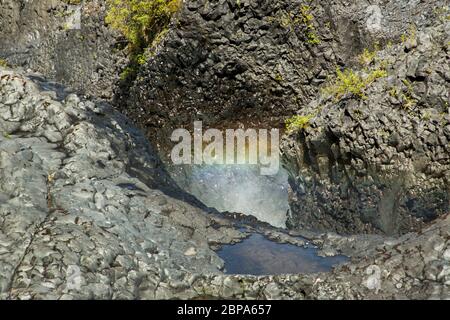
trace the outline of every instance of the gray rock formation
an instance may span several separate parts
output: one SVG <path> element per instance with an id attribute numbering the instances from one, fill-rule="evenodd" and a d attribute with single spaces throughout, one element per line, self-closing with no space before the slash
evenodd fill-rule
<path id="1" fill-rule="evenodd" d="M 225 276 L 219 271 L 223 263 L 210 248 L 210 244 L 230 243 L 244 236 L 225 220 L 214 215 L 207 215 L 199 209 L 166 195 L 154 187 L 173 186 L 143 137 L 126 119 L 104 104 L 82 101 L 73 93 L 59 101 L 54 91 L 41 91 L 38 80 L 34 83 L 22 74 L 0 69 L 0 129 L 2 133 L 0 141 L 0 299 L 63 299 L 84 298 L 109 299 L 216 298 L 320 299 L 365 298 L 449 298 L 450 264 L 449 247 L 449 216 L 438 220 L 419 234 L 411 233 L 397 240 L 386 239 L 375 248 L 366 247 L 353 261 L 329 274 L 254 277 L 248 276 Z M 345 247 L 359 241 L 357 237 L 333 237 L 320 240 L 326 243 L 338 243 Z M 137 171 L 147 178 L 148 185 L 136 176 Z"/>
<path id="2" fill-rule="evenodd" d="M 209 247 L 208 243 L 227 243 L 242 236 L 238 232 L 197 208 L 166 195 L 160 190 L 176 188 L 165 174 L 160 162 L 143 136 L 122 116 L 105 104 L 82 101 L 78 96 L 71 94 L 59 101 L 54 91 L 42 91 L 39 86 L 20 74 L 0 69 L 0 270 L 0 299 L 43 298 L 84 298 L 111 299 L 154 298 L 160 283 L 165 281 L 186 287 L 182 280 L 187 273 L 217 272 L 223 263 Z"/>
<path id="3" fill-rule="evenodd" d="M 314 116 L 306 128 L 287 137 L 283 144 L 285 165 L 291 174 L 292 197 L 291 202 L 292 214 L 289 220 L 291 227 L 324 230 L 334 230 L 341 233 L 380 232 L 393 235 L 414 230 L 438 216 L 449 212 L 450 204 L 450 89 L 450 58 L 449 54 L 450 22 L 435 20 L 434 26 L 417 31 L 401 44 L 389 46 L 377 53 L 372 69 L 386 68 L 387 76 L 376 81 L 367 87 L 365 100 L 348 93 L 337 100 L 325 94 L 313 101 L 299 113 Z M 361 71 L 369 74 L 374 71 Z"/>
<path id="4" fill-rule="evenodd" d="M 221 127 L 235 127 L 241 125 L 249 127 L 283 127 L 285 117 L 293 114 L 315 97 L 320 87 L 338 66 L 355 63 L 355 57 L 366 48 L 372 48 L 377 41 L 381 44 L 398 40 L 403 33 L 407 33 L 412 22 L 422 27 L 436 18 L 435 9 L 445 6 L 446 1 L 433 1 L 433 6 L 421 1 L 308 1 L 307 5 L 302 0 L 210 0 L 195 1 L 186 1 L 164 40 L 158 46 L 156 55 L 142 67 L 134 83 L 124 92 L 116 92 L 119 109 L 145 130 L 154 144 L 164 144 L 173 129 L 183 126 L 191 127 L 194 120 L 203 120 L 205 126 Z"/>
<path id="5" fill-rule="evenodd" d="M 117 82 L 119 72 L 127 63 L 127 59 L 120 49 L 125 45 L 118 44 L 117 35 L 104 24 L 105 8 L 105 0 L 98 0 L 80 1 L 82 5 L 69 5 L 70 1 L 64 0 L 41 0 L 37 1 L 15 0 L 5 0 L 0 2 L 0 58 L 6 59 L 10 65 L 23 67 L 46 75 L 49 79 L 61 83 L 87 95 L 108 99 L 112 98 L 114 84 Z"/>
<path id="6" fill-rule="evenodd" d="M 313 1 L 306 8 L 303 1 L 240 0 L 186 1 L 161 43 L 130 85 L 118 86 L 118 73 L 127 63 L 120 38 L 104 24 L 105 0 L 86 1 L 81 8 L 58 0 L 26 1 L 3 0 L 0 4 L 0 56 L 12 64 L 41 73 L 0 68 L 0 299 L 162 299 L 166 298 L 309 299 L 450 299 L 449 133 L 449 23 L 440 10 L 448 3 L 444 0 L 425 1 Z M 168 175 L 156 151 L 173 128 L 192 125 L 193 120 L 204 120 L 208 126 L 277 126 L 295 112 L 314 115 L 308 127 L 284 138 L 283 153 L 291 184 L 291 234 L 304 236 L 320 247 L 322 255 L 348 254 L 353 260 L 327 274 L 264 276 L 226 275 L 221 271 L 224 264 L 213 248 L 242 240 L 246 235 L 231 218 L 208 209 L 177 186 Z M 374 81 L 364 90 L 365 100 L 347 94 L 337 100 L 318 95 L 338 66 L 357 69 L 357 56 L 377 40 L 382 48 L 368 68 L 385 68 L 389 76 Z M 303 241 L 263 225 L 257 230 L 274 240 L 300 245 Z M 125 117 L 97 98 L 111 100 L 143 130 L 143 134 Z M 59 82 L 95 98 L 85 99 L 66 90 Z M 359 70 L 363 76 L 371 70 Z M 404 33 L 404 43 L 397 43 Z M 309 230 L 330 232 L 318 234 Z"/>
<path id="7" fill-rule="evenodd" d="M 300 275 L 261 277 L 246 277 L 240 276 L 226 277 L 218 275 L 205 277 L 194 283 L 194 288 L 202 290 L 210 297 L 243 298 L 252 299 L 256 298 L 275 299 L 448 299 L 450 295 L 450 264 L 449 257 L 450 220 L 448 214 L 424 230 L 421 234 L 411 233 L 397 240 L 389 240 L 373 249 L 364 251 L 365 257 L 357 259 L 351 263 L 335 269 L 332 273 L 306 276 Z M 346 238 L 351 242 L 357 242 L 358 238 Z"/>

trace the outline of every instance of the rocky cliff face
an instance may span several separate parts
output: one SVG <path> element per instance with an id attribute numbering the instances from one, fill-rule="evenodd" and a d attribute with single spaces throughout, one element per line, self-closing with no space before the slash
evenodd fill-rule
<path id="1" fill-rule="evenodd" d="M 27 1 L 23 0 L 5 0 L 0 3 L 0 58 L 6 59 L 9 64 L 45 74 L 48 78 L 70 87 L 74 90 L 93 96 L 108 99 L 112 98 L 114 85 L 117 81 L 119 72 L 127 62 L 126 56 L 120 50 L 124 47 L 117 41 L 117 35 L 108 28 L 104 22 L 105 10 L 105 0 L 82 1 L 80 5 L 69 5 L 70 1 L 52 0 Z"/>
<path id="2" fill-rule="evenodd" d="M 222 223 L 199 209 L 165 194 L 160 190 L 168 190 L 175 195 L 177 188 L 167 176 L 157 156 L 141 134 L 122 116 L 105 104 L 81 100 L 78 96 L 59 91 L 60 99 L 52 89 L 40 87 L 44 83 L 33 75 L 24 75 L 0 69 L 0 250 L 1 254 L 0 299 L 31 298 L 154 298 L 162 277 L 173 282 L 186 271 L 217 272 L 223 263 L 209 247 L 208 243 L 227 242 L 239 236 L 239 232 L 225 226 L 218 228 Z"/>
<path id="3" fill-rule="evenodd" d="M 259 277 L 243 276 L 225 276 L 219 271 L 224 264 L 210 248 L 211 244 L 230 243 L 244 236 L 226 220 L 216 215 L 208 215 L 199 209 L 163 193 L 159 189 L 177 190 L 167 177 L 156 156 L 141 134 L 122 116 L 105 104 L 81 100 L 78 96 L 42 86 L 47 83 L 35 75 L 27 75 L 0 69 L 0 222 L 0 268 L 0 299 L 70 299 L 74 298 L 117 299 L 206 298 L 308 298 L 448 298 L 449 264 L 449 218 L 439 219 L 420 234 L 410 234 L 398 240 L 385 240 L 376 248 L 370 245 L 354 257 L 356 261 L 327 275 L 304 275 Z M 341 243 L 345 246 L 356 248 L 361 241 L 356 237 L 340 237 L 328 235 L 316 243 L 326 245 Z M 373 268 L 380 265 L 384 268 L 383 274 Z"/>
<path id="4" fill-rule="evenodd" d="M 284 119 L 305 106 L 317 93 L 328 77 L 334 73 L 337 66 L 352 65 L 364 48 L 372 48 L 376 42 L 383 44 L 400 39 L 401 35 L 408 32 L 411 22 L 421 26 L 436 18 L 434 8 L 445 6 L 445 1 L 434 1 L 434 6 L 418 1 L 382 1 L 375 4 L 364 1 L 311 1 L 307 4 L 303 1 L 244 0 L 186 1 L 164 40 L 159 44 L 156 55 L 142 67 L 136 80 L 125 92 L 117 92 L 117 98 L 128 101 L 119 104 L 119 109 L 144 128 L 153 142 L 163 144 L 173 129 L 182 126 L 192 126 L 193 120 L 204 120 L 205 126 L 226 127 L 244 125 L 251 127 L 284 127 Z"/>
<path id="5" fill-rule="evenodd" d="M 0 56 L 13 65 L 42 72 L 0 70 L 0 299 L 83 298 L 114 299 L 211 298 L 335 299 L 450 298 L 449 187 L 450 183 L 449 52 L 449 23 L 444 8 L 446 1 L 342 1 L 252 1 L 242 0 L 186 1 L 164 37 L 131 84 L 119 86 L 119 73 L 127 63 L 120 37 L 104 25 L 104 0 L 86 1 L 81 8 L 57 0 L 29 1 L 1 1 L 0 6 Z M 291 198 L 290 227 L 305 235 L 328 254 L 347 253 L 354 260 L 327 274 L 252 277 L 223 275 L 223 262 L 212 248 L 240 240 L 247 235 L 234 225 L 234 220 L 207 208 L 184 192 L 169 178 L 156 151 L 157 143 L 164 144 L 172 129 L 200 120 L 215 126 L 279 126 L 294 113 L 308 117 L 306 125 L 285 137 L 282 149 L 285 167 L 290 172 Z M 353 69 L 360 80 L 377 70 L 387 72 L 366 85 L 360 94 L 321 95 L 321 88 L 329 87 L 337 67 Z M 366 48 L 373 50 L 378 40 L 379 50 L 360 66 L 358 56 Z M 71 89 L 93 96 L 86 100 L 46 78 L 69 85 Z M 127 118 L 98 98 L 114 101 Z M 351 234 L 377 233 L 381 236 Z M 145 130 L 142 134 L 131 122 Z M 329 233 L 309 233 L 305 229 Z"/>
<path id="6" fill-rule="evenodd" d="M 324 230 L 334 230 L 341 233 L 380 232 L 391 234 L 404 233 L 418 228 L 427 222 L 449 211 L 450 197 L 450 137 L 449 94 L 450 81 L 449 56 L 450 22 L 433 21 L 436 26 L 416 31 L 401 44 L 389 46 L 377 53 L 372 69 L 386 68 L 386 76 L 371 84 L 363 98 L 348 93 L 338 99 L 324 95 L 311 103 L 300 112 L 305 115 L 312 115 L 309 126 L 285 139 L 283 149 L 287 166 L 292 174 L 292 214 L 290 221 L 292 227 L 302 228 L 306 227 Z"/>

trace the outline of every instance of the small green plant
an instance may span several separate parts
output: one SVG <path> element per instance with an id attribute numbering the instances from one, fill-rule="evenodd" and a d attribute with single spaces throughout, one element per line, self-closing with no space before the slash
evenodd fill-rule
<path id="1" fill-rule="evenodd" d="M 371 71 L 365 79 L 364 81 L 366 85 L 366 87 L 370 85 L 378 79 L 384 78 L 388 76 L 387 70 L 383 68 L 379 68 Z"/>
<path id="2" fill-rule="evenodd" d="M 0 67 L 8 67 L 8 62 L 5 60 L 0 58 Z"/>
<path id="3" fill-rule="evenodd" d="M 300 115 L 295 115 L 290 118 L 286 120 L 286 128 L 288 132 L 292 132 L 304 130 L 306 128 L 310 125 L 310 122 L 313 117 L 313 115 L 308 115 L 304 116 Z"/>
<path id="4" fill-rule="evenodd" d="M 362 77 L 358 74 L 352 70 L 346 69 L 342 71 L 337 68 L 336 73 L 337 78 L 334 84 L 329 88 L 337 100 L 344 95 L 350 93 L 363 99 L 365 96 L 363 92 L 366 86 Z"/>
<path id="5" fill-rule="evenodd" d="M 400 100 L 402 104 L 402 108 L 406 110 L 411 110 L 416 106 L 418 101 L 413 97 L 414 92 L 412 84 L 407 80 L 405 78 L 402 82 L 406 88 L 401 89 L 401 90 L 395 86 L 390 89 L 388 93 L 392 97 Z"/>
<path id="6" fill-rule="evenodd" d="M 403 79 L 402 81 L 403 85 L 407 88 L 400 90 L 396 87 L 392 87 L 389 91 L 390 96 L 400 100 L 402 103 L 402 108 L 406 110 L 412 110 L 417 104 L 417 100 L 413 97 L 414 91 L 413 86 L 407 79 Z"/>
<path id="7" fill-rule="evenodd" d="M 411 42 L 415 40 L 417 35 L 417 27 L 413 24 L 411 24 L 407 33 L 403 33 L 400 38 L 401 43 Z"/>
<path id="8" fill-rule="evenodd" d="M 400 39 L 401 43 L 405 43 L 407 39 L 407 36 L 404 32 L 400 37 Z"/>
<path id="9" fill-rule="evenodd" d="M 403 79 L 402 82 L 406 87 L 409 93 L 412 93 L 413 91 L 413 86 L 407 79 Z"/>
<path id="10" fill-rule="evenodd" d="M 403 100 L 402 107 L 406 110 L 412 110 L 417 104 L 417 100 L 413 98 L 412 97 L 411 95 L 402 93 L 401 96 L 402 102 Z"/>
<path id="11" fill-rule="evenodd" d="M 326 94 L 334 97 L 336 101 L 348 94 L 350 94 L 361 99 L 366 99 L 365 90 L 376 80 L 387 76 L 386 70 L 382 69 L 377 69 L 371 70 L 368 74 L 364 76 L 350 69 L 346 69 L 342 71 L 338 68 L 336 71 L 336 78 L 332 84 L 324 88 L 323 91 Z"/>
<path id="12" fill-rule="evenodd" d="M 315 45 L 320 44 L 320 40 L 317 34 L 314 24 L 314 17 L 311 13 L 311 9 L 310 6 L 304 5 L 300 8 L 302 19 L 302 21 L 307 29 L 306 35 L 307 37 L 307 42 L 310 44 Z"/>
<path id="13" fill-rule="evenodd" d="M 389 95 L 392 97 L 397 98 L 398 96 L 398 91 L 397 87 L 393 86 L 395 87 L 392 87 L 389 91 Z"/>
<path id="14" fill-rule="evenodd" d="M 370 65 L 374 61 L 378 50 L 376 50 L 376 49 L 372 51 L 366 48 L 358 57 L 358 60 L 361 65 L 366 66 Z"/>
<path id="15" fill-rule="evenodd" d="M 182 3 L 182 0 L 106 0 L 109 8 L 105 21 L 113 28 L 121 32 L 129 42 L 130 49 L 139 51 L 144 48 L 150 45 L 157 35 L 167 27 L 171 20 L 173 15 L 178 11 Z"/>
<path id="16" fill-rule="evenodd" d="M 421 116 L 422 120 L 426 121 L 430 121 L 431 119 L 431 114 L 428 112 L 424 112 Z"/>
<path id="17" fill-rule="evenodd" d="M 284 15 L 280 19 L 280 25 L 285 28 L 292 27 L 303 26 L 306 38 L 306 42 L 312 45 L 316 45 L 322 43 L 317 33 L 316 29 L 314 25 L 314 17 L 311 12 L 311 7 L 306 5 L 300 6 L 299 12 L 300 14 L 294 12 L 290 12 Z"/>

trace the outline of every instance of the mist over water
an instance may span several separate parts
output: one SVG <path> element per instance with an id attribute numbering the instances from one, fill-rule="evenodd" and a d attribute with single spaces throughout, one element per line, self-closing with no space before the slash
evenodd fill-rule
<path id="1" fill-rule="evenodd" d="M 286 172 L 281 168 L 277 175 L 269 176 L 261 175 L 260 166 L 256 165 L 182 165 L 180 166 L 173 166 L 169 170 L 179 186 L 196 197 L 209 207 L 213 207 L 220 211 L 225 211 L 241 213 L 254 216 L 259 220 L 270 224 L 276 227 L 285 228 L 286 224 L 287 212 L 289 208 L 288 201 L 288 177 Z"/>

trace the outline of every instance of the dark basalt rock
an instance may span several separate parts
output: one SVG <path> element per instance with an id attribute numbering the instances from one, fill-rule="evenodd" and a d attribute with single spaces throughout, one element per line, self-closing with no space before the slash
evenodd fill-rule
<path id="1" fill-rule="evenodd" d="M 286 138 L 282 147 L 286 167 L 291 174 L 291 204 L 292 212 L 289 221 L 291 228 L 310 228 L 320 230 L 332 230 L 342 233 L 383 233 L 392 235 L 417 230 L 425 223 L 449 212 L 450 206 L 450 143 L 445 129 L 450 122 L 448 104 L 450 100 L 450 82 L 443 75 L 449 72 L 449 44 L 450 34 L 449 23 L 440 23 L 436 20 L 437 26 L 419 30 L 416 36 L 416 47 L 404 53 L 408 43 L 395 45 L 379 52 L 379 59 L 387 62 L 388 77 L 379 80 L 368 89 L 366 100 L 346 96 L 338 102 L 323 97 L 314 101 L 302 110 L 303 114 L 313 113 L 322 108 L 309 127 Z M 410 77 L 418 70 L 428 70 L 423 77 Z M 404 100 L 401 104 L 396 99 L 415 100 L 407 109 Z"/>
<path id="2" fill-rule="evenodd" d="M 265 299 L 450 299 L 450 269 L 449 162 L 450 120 L 448 115 L 449 87 L 449 21 L 438 22 L 436 11 L 448 1 L 384 1 L 379 6 L 363 1 L 311 1 L 311 10 L 320 44 L 308 43 L 304 25 L 286 25 L 281 21 L 287 12 L 298 12 L 301 1 L 235 0 L 186 1 L 166 36 L 130 86 L 118 87 L 118 73 L 126 64 L 119 38 L 104 25 L 104 0 L 87 1 L 83 7 L 81 31 L 65 28 L 70 10 L 62 0 L 27 1 L 3 0 L 0 4 L 0 56 L 11 64 L 42 71 L 38 74 L 0 69 L 0 299 L 198 299 L 202 298 Z M 268 276 L 223 275 L 223 262 L 212 249 L 246 237 L 226 216 L 207 214 L 206 209 L 179 189 L 167 174 L 155 150 L 129 120 L 104 102 L 85 100 L 56 83 L 60 82 L 89 95 L 111 99 L 142 128 L 157 147 L 173 128 L 191 125 L 194 119 L 204 120 L 209 125 L 279 126 L 285 117 L 297 112 L 308 113 L 323 107 L 307 129 L 285 138 L 282 150 L 292 186 L 290 228 L 333 231 L 342 235 L 297 230 L 290 233 L 303 236 L 320 247 L 322 256 L 349 254 L 354 260 L 327 274 Z M 383 49 L 378 56 L 388 62 L 389 77 L 374 82 L 367 91 L 367 101 L 345 96 L 339 101 L 318 98 L 318 91 L 337 66 L 355 66 L 355 56 L 378 39 Z M 239 223 L 257 225 L 257 230 L 278 241 L 300 245 L 293 237 L 241 216 Z M 401 110 L 406 98 L 387 92 L 394 85 L 416 102 L 410 111 Z M 399 46 L 394 41 L 409 30 L 411 21 L 417 25 L 418 34 Z M 375 235 L 343 235 L 349 233 L 379 233 Z M 385 46 L 390 38 L 395 45 Z M 396 238 L 383 236 L 404 234 Z"/>
<path id="3" fill-rule="evenodd" d="M 205 126 L 222 127 L 235 127 L 241 125 L 252 127 L 283 127 L 285 117 L 293 114 L 315 97 L 326 78 L 334 73 L 337 66 L 353 64 L 357 55 L 365 48 L 371 48 L 376 41 L 383 45 L 389 41 L 398 41 L 402 33 L 407 33 L 412 21 L 420 26 L 435 18 L 435 14 L 429 4 L 404 1 L 386 1 L 381 5 L 370 5 L 363 1 L 309 1 L 310 13 L 313 17 L 314 32 L 309 30 L 303 20 L 301 8 L 305 3 L 299 0 L 242 0 L 238 2 L 222 0 L 186 1 L 164 40 L 158 45 L 155 53 L 141 69 L 134 83 L 116 92 L 119 109 L 142 127 L 155 145 L 166 145 L 172 129 L 186 126 L 191 127 L 194 120 L 203 120 Z M 312 43 L 307 36 L 310 31 L 322 40 L 317 44 Z M 435 7 L 443 6 L 445 1 L 435 1 Z"/>
<path id="4" fill-rule="evenodd" d="M 83 1 L 81 5 L 67 5 L 68 1 L 54 0 L 27 1 L 21 0 L 7 0 L 0 3 L 0 58 L 5 59 L 12 65 L 44 74 L 49 79 L 68 86 L 77 91 L 88 95 L 106 99 L 112 99 L 114 85 L 117 81 L 119 72 L 127 63 L 127 58 L 121 49 L 123 45 L 118 42 L 118 35 L 111 31 L 104 22 L 105 10 L 105 0 Z"/>

